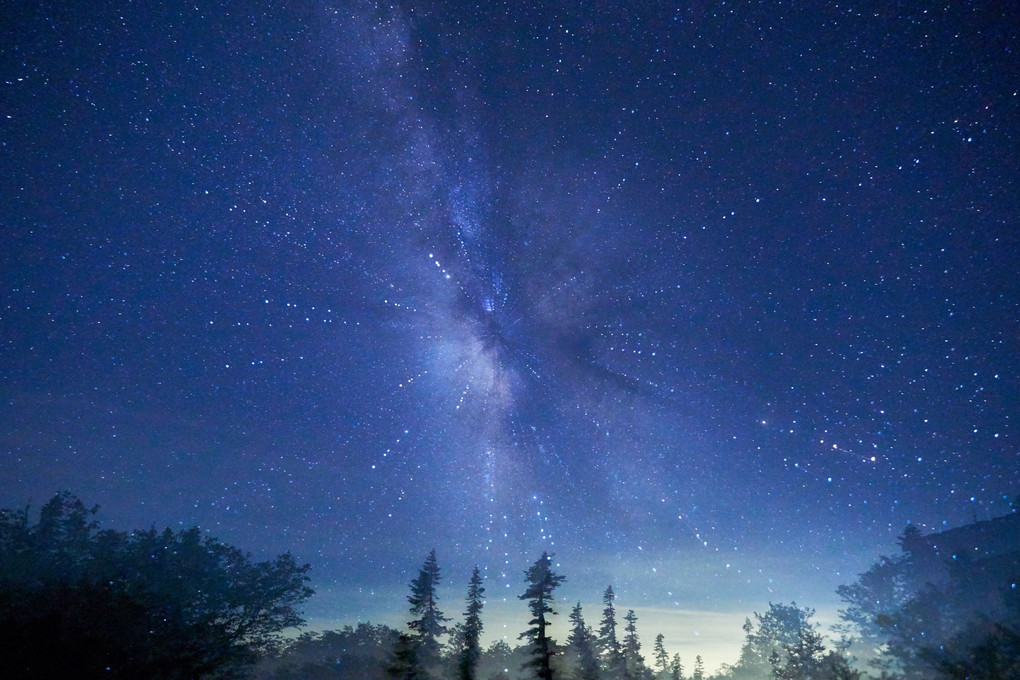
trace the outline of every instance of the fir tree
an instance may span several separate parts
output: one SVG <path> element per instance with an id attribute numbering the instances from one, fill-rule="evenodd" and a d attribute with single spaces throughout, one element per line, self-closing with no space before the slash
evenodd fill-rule
<path id="1" fill-rule="evenodd" d="M 462 638 L 462 647 L 458 664 L 458 676 L 460 680 L 474 680 L 476 676 L 476 671 L 481 654 L 481 650 L 479 641 L 483 626 L 480 617 L 483 606 L 483 595 L 485 590 L 482 584 L 479 568 L 475 566 L 469 584 Z"/>
<path id="2" fill-rule="evenodd" d="M 641 645 L 637 633 L 636 626 L 637 616 L 633 610 L 629 610 L 625 618 L 627 622 L 625 629 L 626 634 L 623 641 L 623 652 L 625 664 L 625 677 L 630 678 L 641 678 L 644 674 L 646 669 L 643 658 L 640 652 Z"/>
<path id="3" fill-rule="evenodd" d="M 594 636 L 590 628 L 586 626 L 583 617 L 581 604 L 579 601 L 572 610 L 569 616 L 571 624 L 571 632 L 568 638 L 567 642 L 571 659 L 574 663 L 574 669 L 573 676 L 575 680 L 598 680 L 598 663 L 594 648 Z"/>
<path id="4" fill-rule="evenodd" d="M 603 600 L 603 614 L 599 631 L 599 651 L 608 677 L 613 678 L 621 677 L 624 666 L 623 657 L 616 633 L 615 607 L 614 605 L 615 595 L 611 585 L 604 591 Z"/>
<path id="5" fill-rule="evenodd" d="M 700 655 L 696 655 L 695 664 L 693 674 L 692 672 L 691 680 L 704 680 L 704 671 L 702 658 Z"/>
<path id="6" fill-rule="evenodd" d="M 520 635 L 519 639 L 525 639 L 530 643 L 532 659 L 524 664 L 524 668 L 530 667 L 535 669 L 535 677 L 541 680 L 552 680 L 553 676 L 550 661 L 554 654 L 553 647 L 554 643 L 547 634 L 548 621 L 546 616 L 556 614 L 552 607 L 554 589 L 566 578 L 554 573 L 551 568 L 551 556 L 544 552 L 541 557 L 525 572 L 525 578 L 528 585 L 524 594 L 520 595 L 519 599 L 529 601 L 529 607 L 532 617 L 529 623 L 530 628 Z"/>
<path id="7" fill-rule="evenodd" d="M 664 635 L 660 632 L 655 639 L 653 650 L 656 666 L 658 667 L 661 674 L 665 674 L 667 672 L 669 665 L 669 656 L 664 647 Z"/>
<path id="8" fill-rule="evenodd" d="M 411 593 L 407 598 L 410 605 L 410 611 L 416 618 L 408 623 L 415 646 L 415 658 L 417 667 L 423 672 L 438 662 L 441 646 L 439 638 L 448 631 L 443 623 L 449 620 L 438 607 L 436 589 L 440 581 L 440 570 L 438 565 L 434 548 L 430 552 L 416 578 L 410 583 Z"/>
<path id="9" fill-rule="evenodd" d="M 680 655 L 678 653 L 673 656 L 670 666 L 671 680 L 684 680 L 683 673 L 683 668 Z"/>

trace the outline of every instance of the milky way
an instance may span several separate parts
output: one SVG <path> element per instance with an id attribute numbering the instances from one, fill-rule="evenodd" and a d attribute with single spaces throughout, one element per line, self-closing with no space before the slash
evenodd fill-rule
<path id="1" fill-rule="evenodd" d="M 571 598 L 594 603 L 606 584 L 651 620 L 659 609 L 743 614 L 792 598 L 832 613 L 835 587 L 890 549 L 908 521 L 930 531 L 1006 512 L 1020 485 L 1015 426 L 1018 389 L 1017 86 L 1015 12 L 987 5 L 887 12 L 837 6 L 811 11 L 753 5 L 683 8 L 660 3 L 465 7 L 459 3 L 313 4 L 306 10 L 202 4 L 160 11 L 110 1 L 87 10 L 43 5 L 9 9 L 3 64 L 3 192 L 0 496 L 4 506 L 37 505 L 64 487 L 103 507 L 104 522 L 120 527 L 192 524 L 261 555 L 290 549 L 315 566 L 317 619 L 401 621 L 405 583 L 433 546 L 455 593 L 477 562 L 512 614 L 522 570 L 544 549 L 557 553 Z M 679 615 L 668 640 L 693 651 L 693 618 Z"/>

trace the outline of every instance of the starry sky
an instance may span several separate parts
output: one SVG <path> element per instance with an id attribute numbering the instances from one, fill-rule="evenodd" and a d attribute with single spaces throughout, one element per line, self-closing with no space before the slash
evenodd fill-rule
<path id="1" fill-rule="evenodd" d="M 6 2 L 0 46 L 0 506 L 37 506 L 62 488 L 100 506 L 104 527 L 198 526 L 261 557 L 288 550 L 312 565 L 317 594 L 305 610 L 315 622 L 404 621 L 406 585 L 433 546 L 444 571 L 447 614 L 459 614 L 471 564 L 485 570 L 490 636 L 523 630 L 522 572 L 544 549 L 555 553 L 567 601 L 583 600 L 591 623 L 604 587 L 613 582 L 621 609 L 636 608 L 646 645 L 661 629 L 673 650 L 732 662 L 744 615 L 793 599 L 832 617 L 836 588 L 888 552 L 908 521 L 927 532 L 1005 513 L 1020 488 L 1018 429 L 1020 334 L 1017 9 L 1007 3 L 563 2 L 160 2 L 91 2 Z"/>

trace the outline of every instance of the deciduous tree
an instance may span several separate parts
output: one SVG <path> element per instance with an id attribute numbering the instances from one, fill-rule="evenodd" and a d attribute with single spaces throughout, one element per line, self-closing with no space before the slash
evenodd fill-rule
<path id="1" fill-rule="evenodd" d="M 4 678 L 72 677 L 77 678 L 231 678 L 279 643 L 278 631 L 304 623 L 297 607 L 313 593 L 307 585 L 309 565 L 299 566 L 287 552 L 270 561 L 254 562 L 248 554 L 203 534 L 199 529 L 122 532 L 100 529 L 94 518 L 98 507 L 88 508 L 75 496 L 61 492 L 42 507 L 37 525 L 30 524 L 28 510 L 0 510 L 0 636 L 4 649 Z"/>

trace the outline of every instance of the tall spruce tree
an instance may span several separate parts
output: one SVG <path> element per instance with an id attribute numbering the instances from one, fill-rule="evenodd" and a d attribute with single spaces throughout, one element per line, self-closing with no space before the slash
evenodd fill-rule
<path id="1" fill-rule="evenodd" d="M 655 663 L 659 670 L 660 674 L 665 675 L 669 667 L 669 656 L 664 647 L 664 635 L 660 633 L 656 635 L 653 651 Z"/>
<path id="2" fill-rule="evenodd" d="M 637 617 L 634 610 L 628 610 L 625 619 L 627 623 L 625 629 L 626 634 L 623 641 L 623 653 L 625 664 L 625 677 L 635 679 L 642 678 L 645 674 L 646 668 L 643 657 L 640 652 L 641 645 L 636 628 Z"/>
<path id="3" fill-rule="evenodd" d="M 447 628 L 442 624 L 449 620 L 438 607 L 436 589 L 440 581 L 440 570 L 437 562 L 435 549 L 432 548 L 417 576 L 410 584 L 411 592 L 407 599 L 410 604 L 410 612 L 415 618 L 408 623 L 415 648 L 415 664 L 424 677 L 428 677 L 430 668 L 438 664 L 441 648 L 440 637 L 447 633 Z"/>
<path id="4" fill-rule="evenodd" d="M 573 680 L 598 680 L 599 676 L 598 667 L 598 662 L 594 647 L 595 643 L 593 632 L 585 623 L 583 617 L 581 604 L 579 601 L 570 613 L 571 631 L 567 641 L 568 647 L 568 653 L 573 666 Z"/>
<path id="5" fill-rule="evenodd" d="M 546 617 L 557 614 L 552 607 L 554 590 L 566 577 L 554 573 L 551 568 L 551 556 L 543 551 L 542 556 L 524 573 L 527 586 L 525 593 L 518 597 L 522 600 L 527 600 L 532 617 L 529 623 L 530 628 L 519 635 L 519 639 L 526 639 L 531 647 L 530 653 L 532 658 L 524 664 L 523 668 L 534 668 L 535 677 L 541 680 L 552 680 L 553 674 L 550 661 L 554 653 L 554 643 L 547 633 L 549 622 Z"/>
<path id="6" fill-rule="evenodd" d="M 463 629 L 462 647 L 458 661 L 458 676 L 460 680 L 475 680 L 477 667 L 481 656 L 480 637 L 483 627 L 481 619 L 481 612 L 484 604 L 483 597 L 485 590 L 483 586 L 479 568 L 475 565 L 470 581 L 466 600 L 467 604 Z"/>
<path id="7" fill-rule="evenodd" d="M 606 678 L 622 678 L 624 668 L 624 659 L 616 632 L 617 625 L 615 615 L 615 594 L 611 585 L 606 588 L 603 597 L 603 614 L 599 630 L 599 652 Z"/>

